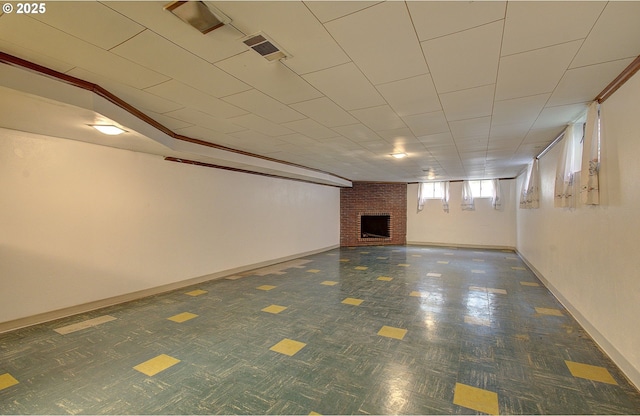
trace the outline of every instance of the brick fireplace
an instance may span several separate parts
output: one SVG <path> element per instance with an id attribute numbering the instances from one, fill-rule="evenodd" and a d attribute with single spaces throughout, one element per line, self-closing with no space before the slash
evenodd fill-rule
<path id="1" fill-rule="evenodd" d="M 403 183 L 384 183 L 354 182 L 352 188 L 342 188 L 340 196 L 341 225 L 340 240 L 341 246 L 394 245 L 406 245 L 407 199 L 407 185 Z"/>

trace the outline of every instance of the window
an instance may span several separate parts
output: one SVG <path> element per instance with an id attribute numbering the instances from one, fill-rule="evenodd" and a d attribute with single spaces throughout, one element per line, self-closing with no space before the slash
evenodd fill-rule
<path id="1" fill-rule="evenodd" d="M 443 199 L 443 187 L 441 182 L 428 182 L 426 183 L 421 183 L 420 186 L 422 186 L 422 195 L 421 193 L 423 199 Z"/>
<path id="2" fill-rule="evenodd" d="M 469 182 L 473 198 L 494 198 L 494 180 L 471 180 Z"/>

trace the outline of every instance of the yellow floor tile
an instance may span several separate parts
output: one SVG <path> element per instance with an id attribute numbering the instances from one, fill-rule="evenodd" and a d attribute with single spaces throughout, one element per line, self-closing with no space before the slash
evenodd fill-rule
<path id="1" fill-rule="evenodd" d="M 564 315 L 561 310 L 552 308 L 542 308 L 536 307 L 535 309 L 538 314 L 545 315 L 560 316 L 564 316 Z"/>
<path id="2" fill-rule="evenodd" d="M 437 261 L 438 264 L 449 264 L 449 261 Z"/>
<path id="3" fill-rule="evenodd" d="M 148 376 L 153 376 L 159 373 L 180 362 L 180 360 L 164 354 L 158 356 L 140 364 L 132 368 Z"/>
<path id="4" fill-rule="evenodd" d="M 411 265 L 409 264 L 398 264 L 398 266 L 403 267 L 408 267 Z"/>
<path id="5" fill-rule="evenodd" d="M 533 282 L 525 282 L 521 281 L 520 284 L 524 286 L 534 287 L 538 287 L 541 286 L 537 283 Z"/>
<path id="6" fill-rule="evenodd" d="M 366 270 L 369 268 L 365 266 L 357 266 L 356 265 L 355 270 Z"/>
<path id="7" fill-rule="evenodd" d="M 338 284 L 338 282 L 334 281 L 324 281 L 320 283 L 323 285 L 332 286 Z"/>
<path id="8" fill-rule="evenodd" d="M 181 323 L 194 318 L 198 317 L 198 315 L 192 313 L 186 312 L 185 312 L 173 316 L 166 319 L 170 320 L 174 322 Z"/>
<path id="9" fill-rule="evenodd" d="M 360 252 L 360 254 L 370 254 L 370 252 L 366 251 L 362 251 L 364 252 Z"/>
<path id="10" fill-rule="evenodd" d="M 348 262 L 351 260 L 349 259 L 340 259 L 340 262 Z"/>
<path id="11" fill-rule="evenodd" d="M 429 273 L 427 273 L 427 277 L 440 277 L 442 276 L 441 273 L 437 273 L 431 272 Z"/>
<path id="12" fill-rule="evenodd" d="M 2 390 L 17 384 L 19 384 L 18 380 L 17 380 L 12 376 L 8 373 L 6 373 L 0 375 L 0 390 Z"/>
<path id="13" fill-rule="evenodd" d="M 262 309 L 263 312 L 269 312 L 267 313 L 277 314 L 287 309 L 287 307 L 283 306 L 275 305 L 271 305 L 267 307 Z"/>
<path id="14" fill-rule="evenodd" d="M 384 326 L 378 331 L 378 335 L 386 337 L 393 338 L 401 340 L 403 339 L 407 332 L 407 330 L 405 329 L 397 328 L 388 326 Z"/>
<path id="15" fill-rule="evenodd" d="M 360 299 L 351 298 L 347 298 L 343 300 L 342 303 L 345 304 L 351 305 L 358 306 L 364 301 Z"/>
<path id="16" fill-rule="evenodd" d="M 378 280 L 385 281 L 389 281 L 394 280 L 392 279 L 394 278 L 385 276 L 381 276 L 376 279 Z"/>
<path id="17" fill-rule="evenodd" d="M 421 292 L 417 291 L 412 291 L 410 294 L 410 296 L 415 297 L 423 297 L 425 294 Z"/>
<path id="18" fill-rule="evenodd" d="M 186 293 L 187 295 L 192 296 L 199 296 L 203 294 L 207 293 L 207 291 L 199 289 L 198 290 L 194 290 Z"/>
<path id="19" fill-rule="evenodd" d="M 510 267 L 514 270 L 526 270 L 526 268 L 524 267 Z"/>
<path id="20" fill-rule="evenodd" d="M 483 274 L 487 273 L 483 270 L 474 269 L 470 271 L 473 273 L 478 274 Z"/>
<path id="21" fill-rule="evenodd" d="M 387 257 L 378 257 L 375 259 L 382 260 L 386 260 L 389 258 Z"/>
<path id="22" fill-rule="evenodd" d="M 255 289 L 267 291 L 274 289 L 277 286 L 267 285 L 263 285 L 258 287 Z"/>
<path id="23" fill-rule="evenodd" d="M 456 383 L 453 403 L 460 406 L 488 414 L 499 415 L 498 397 L 497 393 L 482 389 L 459 383 Z"/>
<path id="24" fill-rule="evenodd" d="M 309 416 L 317 415 L 321 415 L 322 414 L 312 411 L 309 413 Z"/>
<path id="25" fill-rule="evenodd" d="M 611 384 L 617 385 L 618 384 L 606 368 L 602 367 L 569 361 L 564 360 L 571 373 L 575 377 Z"/>
<path id="26" fill-rule="evenodd" d="M 307 345 L 301 342 L 289 339 L 284 339 L 270 348 L 271 351 L 274 351 L 285 355 L 292 356 L 294 355 Z"/>
<path id="27" fill-rule="evenodd" d="M 309 273 L 317 273 L 321 271 L 318 269 L 310 269 L 306 271 Z"/>

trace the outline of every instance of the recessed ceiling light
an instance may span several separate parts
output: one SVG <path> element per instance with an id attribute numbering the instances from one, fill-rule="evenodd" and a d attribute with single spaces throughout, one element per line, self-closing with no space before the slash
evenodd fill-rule
<path id="1" fill-rule="evenodd" d="M 408 156 L 407 155 L 406 153 L 394 153 L 390 155 L 396 159 L 400 159 Z"/>
<path id="2" fill-rule="evenodd" d="M 104 134 L 111 135 L 118 135 L 123 133 L 127 131 L 121 128 L 114 125 L 91 125 L 91 127 L 92 127 Z"/>

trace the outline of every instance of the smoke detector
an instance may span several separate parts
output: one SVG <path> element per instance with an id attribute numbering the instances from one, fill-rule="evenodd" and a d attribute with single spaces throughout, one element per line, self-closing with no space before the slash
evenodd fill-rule
<path id="1" fill-rule="evenodd" d="M 243 43 L 266 59 L 271 62 L 282 59 L 286 59 L 292 57 L 278 45 L 262 32 L 258 32 L 258 33 L 248 36 L 242 39 Z"/>

